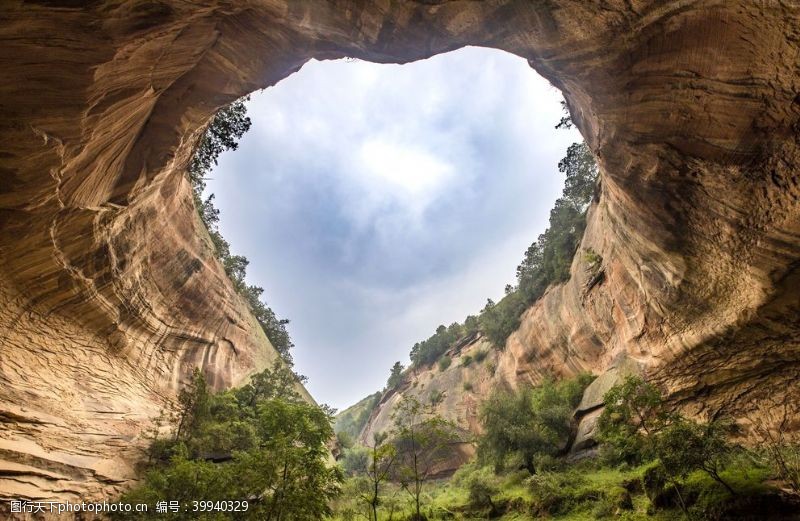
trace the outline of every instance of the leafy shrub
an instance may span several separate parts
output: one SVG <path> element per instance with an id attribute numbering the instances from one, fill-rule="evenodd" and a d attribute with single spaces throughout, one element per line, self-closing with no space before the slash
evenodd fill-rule
<path id="1" fill-rule="evenodd" d="M 481 363 L 485 360 L 488 355 L 488 351 L 482 349 L 477 351 L 476 351 L 473 358 L 475 362 L 480 364 Z"/>
<path id="2" fill-rule="evenodd" d="M 370 459 L 370 452 L 368 448 L 356 445 L 351 448 L 344 450 L 340 463 L 344 472 L 348 476 L 365 475 L 368 471 Z"/>
<path id="3" fill-rule="evenodd" d="M 350 449 L 355 445 L 355 441 L 350 433 L 346 431 L 337 431 L 336 434 L 336 443 L 339 448 L 344 449 Z"/>
<path id="4" fill-rule="evenodd" d="M 733 423 L 721 420 L 715 420 L 702 425 L 683 418 L 679 418 L 655 435 L 655 445 L 654 450 L 668 474 L 674 478 L 685 478 L 691 473 L 698 470 L 704 472 L 721 485 L 733 496 L 737 493 L 720 475 L 722 470 L 731 460 L 736 449 L 727 439 L 733 434 Z"/>
<path id="5" fill-rule="evenodd" d="M 502 468 L 508 457 L 518 457 L 527 470 L 533 475 L 536 471 L 536 458 L 542 456 L 553 456 L 563 449 L 570 435 L 570 423 L 573 411 L 580 401 L 584 389 L 591 381 L 591 376 L 583 375 L 572 380 L 564 380 L 557 384 L 549 380 L 537 387 L 521 387 L 515 391 L 500 389 L 491 394 L 481 407 L 480 418 L 485 434 L 479 439 L 478 452 L 483 461 L 490 461 L 498 468 Z"/>
<path id="6" fill-rule="evenodd" d="M 469 355 L 465 355 L 461 360 L 461 366 L 464 367 L 468 367 L 473 362 L 473 358 Z"/>
<path id="7" fill-rule="evenodd" d="M 541 473 L 529 477 L 528 486 L 531 493 L 531 505 L 535 513 L 542 515 L 554 515 L 567 512 L 572 509 L 579 500 L 579 491 L 581 486 L 585 484 L 585 480 L 577 473 Z"/>
<path id="8" fill-rule="evenodd" d="M 476 476 L 470 481 L 468 486 L 469 494 L 469 502 L 472 507 L 478 509 L 489 509 L 492 513 L 496 509 L 495 504 L 492 498 L 498 494 L 499 490 L 484 477 Z"/>
<path id="9" fill-rule="evenodd" d="M 440 390 L 435 389 L 430 392 L 428 399 L 428 405 L 435 406 L 439 404 L 445 399 L 446 393 Z"/>
<path id="10" fill-rule="evenodd" d="M 584 261 L 591 266 L 600 266 L 602 263 L 602 258 L 594 249 L 590 248 L 585 248 L 583 258 Z"/>
<path id="11" fill-rule="evenodd" d="M 473 391 L 473 386 L 471 382 L 467 381 L 466 381 L 463 383 L 463 387 L 464 391 L 471 392 Z"/>
<path id="12" fill-rule="evenodd" d="M 452 359 L 448 356 L 443 356 L 443 357 L 439 359 L 438 366 L 438 367 L 440 371 L 444 371 L 448 368 L 449 368 L 452 362 Z"/>

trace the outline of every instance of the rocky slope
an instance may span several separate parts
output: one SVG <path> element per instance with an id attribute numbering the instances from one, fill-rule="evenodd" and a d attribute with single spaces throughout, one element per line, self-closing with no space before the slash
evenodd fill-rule
<path id="1" fill-rule="evenodd" d="M 509 380 L 536 379 L 546 372 L 603 371 L 623 354 L 639 362 L 691 408 L 748 414 L 764 401 L 797 405 L 800 350 L 800 195 L 798 138 L 800 111 L 800 5 L 790 1 L 682 0 L 544 0 L 422 0 L 265 0 L 180 2 L 176 0 L 9 0 L 1 6 L 0 159 L 0 497 L 99 498 L 130 478 L 140 431 L 196 363 L 202 365 L 216 387 L 237 383 L 275 354 L 227 282 L 194 215 L 182 173 L 201 128 L 217 108 L 248 92 L 274 84 L 312 58 L 354 57 L 380 62 L 407 62 L 470 44 L 494 47 L 518 54 L 565 93 L 574 119 L 600 160 L 603 192 L 590 217 L 585 243 L 603 256 L 604 281 L 587 291 L 579 266 L 568 284 L 555 288 L 531 310 L 497 362 L 497 372 Z"/>

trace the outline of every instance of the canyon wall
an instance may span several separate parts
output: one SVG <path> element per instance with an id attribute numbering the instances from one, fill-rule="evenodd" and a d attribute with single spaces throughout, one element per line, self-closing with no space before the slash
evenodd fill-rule
<path id="1" fill-rule="evenodd" d="M 584 243 L 602 256 L 603 281 L 588 288 L 589 274 L 576 257 L 569 283 L 551 289 L 529 312 L 497 360 L 496 373 L 513 382 L 585 370 L 601 373 L 622 359 L 632 359 L 695 413 L 769 414 L 763 404 L 788 405 L 797 419 L 800 367 L 800 4 L 790 0 L 604 0 L 482 0 L 263 0 L 179 2 L 175 0 L 9 0 L 0 7 L 0 112 L 0 498 L 103 498 L 133 478 L 143 428 L 198 364 L 216 388 L 237 384 L 276 355 L 225 277 L 192 207 L 184 170 L 201 129 L 218 108 L 251 91 L 272 85 L 312 59 L 351 57 L 378 62 L 409 62 L 467 45 L 495 47 L 519 55 L 564 93 L 574 120 L 597 157 L 601 168 L 601 195 L 591 211 Z"/>

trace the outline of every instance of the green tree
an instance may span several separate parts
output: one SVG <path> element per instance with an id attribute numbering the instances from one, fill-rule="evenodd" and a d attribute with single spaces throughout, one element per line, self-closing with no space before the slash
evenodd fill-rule
<path id="1" fill-rule="evenodd" d="M 252 376 L 248 383 L 233 392 L 240 406 L 254 413 L 258 404 L 265 400 L 279 399 L 296 402 L 302 400 L 298 390 L 299 382 L 296 375 L 279 360 L 274 360 L 272 366 Z"/>
<path id="2" fill-rule="evenodd" d="M 398 361 L 392 367 L 390 371 L 390 375 L 387 382 L 387 389 L 394 389 L 399 385 L 402 380 L 402 373 L 404 369 L 403 365 Z"/>
<path id="3" fill-rule="evenodd" d="M 435 414 L 432 406 L 423 404 L 413 396 L 405 396 L 396 407 L 392 417 L 394 425 L 394 445 L 396 449 L 395 479 L 400 482 L 403 489 L 410 495 L 415 510 L 411 520 L 420 521 L 425 519 L 421 512 L 421 500 L 424 484 L 431 479 L 437 466 L 453 456 L 452 447 L 458 440 L 457 428 L 452 423 Z"/>
<path id="4" fill-rule="evenodd" d="M 467 336 L 472 335 L 480 331 L 480 322 L 477 316 L 468 315 L 464 322 L 464 335 Z"/>
<path id="5" fill-rule="evenodd" d="M 293 365 L 293 360 L 291 354 L 291 350 L 294 346 L 287 328 L 287 325 L 291 322 L 287 319 L 279 319 L 271 308 L 270 308 L 260 299 L 264 289 L 251 285 L 245 286 L 241 293 L 247 301 L 254 316 L 262 328 L 268 339 L 287 365 Z M 297 375 L 298 379 L 305 382 L 305 377 Z"/>
<path id="6" fill-rule="evenodd" d="M 651 482 L 665 481 L 672 484 L 682 509 L 687 513 L 686 504 L 681 494 L 680 481 L 695 471 L 703 471 L 727 490 L 731 495 L 735 495 L 734 489 L 719 474 L 730 461 L 737 448 L 728 440 L 735 430 L 735 425 L 728 420 L 718 419 L 703 423 L 691 420 L 669 410 L 659 389 L 637 376 L 629 376 L 620 384 L 611 388 L 604 397 L 605 407 L 598 421 L 598 438 L 604 445 L 607 455 L 614 461 L 623 461 L 636 464 L 648 460 L 658 460 L 659 465 L 648 471 Z"/>
<path id="7" fill-rule="evenodd" d="M 504 349 L 507 337 L 519 327 L 520 317 L 526 308 L 526 304 L 522 298 L 522 294 L 515 291 L 508 294 L 496 304 L 491 299 L 487 299 L 487 303 L 481 312 L 479 319 L 480 323 L 481 329 L 489 340 L 499 349 Z"/>
<path id="8" fill-rule="evenodd" d="M 371 521 L 378 521 L 378 508 L 381 503 L 381 484 L 388 480 L 396 458 L 397 452 L 395 447 L 392 443 L 387 443 L 388 433 L 376 433 L 373 437 L 373 444 L 369 447 L 370 453 L 370 461 L 368 469 L 368 476 L 370 483 L 370 492 L 366 499 L 369 505 L 371 514 Z"/>
<path id="9" fill-rule="evenodd" d="M 734 423 L 726 420 L 716 420 L 703 424 L 683 418 L 678 418 L 654 436 L 654 451 L 666 471 L 674 481 L 678 478 L 685 479 L 692 471 L 701 470 L 721 485 L 732 495 L 736 495 L 735 491 L 719 474 L 730 462 L 737 448 L 727 440 L 735 431 Z"/>
<path id="10" fill-rule="evenodd" d="M 607 458 L 615 462 L 622 461 L 632 464 L 638 464 L 644 460 L 653 458 L 652 435 L 657 434 L 675 420 L 675 416 L 666 409 L 661 392 L 657 387 L 645 381 L 640 376 L 628 376 L 622 383 L 611 388 L 604 396 L 605 407 L 598 421 L 598 439 L 605 444 L 604 451 Z"/>
<path id="11" fill-rule="evenodd" d="M 180 392 L 176 414 L 176 438 L 170 448 L 171 459 L 157 462 L 146 474 L 142 484 L 125 494 L 121 501 L 150 504 L 150 513 L 146 516 L 133 513 L 114 516 L 119 519 L 227 519 L 316 520 L 330 514 L 329 501 L 336 496 L 343 478 L 338 467 L 329 467 L 327 443 L 333 438 L 332 410 L 304 402 L 296 391 L 296 379 L 289 369 L 278 364 L 253 377 L 249 384 L 237 390 L 214 393 L 209 392 L 201 373 L 195 370 L 190 384 Z M 198 512 L 192 508 L 195 500 L 248 503 L 246 511 Z M 163 500 L 179 501 L 184 509 L 179 514 L 153 515 L 155 503 Z"/>
<path id="12" fill-rule="evenodd" d="M 574 143 L 568 147 L 566 156 L 559 161 L 558 170 L 566 175 L 565 184 L 563 190 L 563 197 L 576 209 L 584 212 L 594 195 L 596 181 L 598 174 L 598 168 L 594 157 L 585 142 Z"/>
<path id="13" fill-rule="evenodd" d="M 370 452 L 366 447 L 359 445 L 355 445 L 343 451 L 340 460 L 340 464 L 346 476 L 350 477 L 366 475 L 369 467 Z"/>
<path id="14" fill-rule="evenodd" d="M 350 433 L 346 431 L 336 431 L 336 443 L 337 447 L 343 450 L 353 448 L 355 445 L 355 441 Z"/>
<path id="15" fill-rule="evenodd" d="M 517 291 L 522 293 L 523 299 L 528 304 L 540 298 L 549 285 L 568 280 L 571 262 L 582 238 L 585 226 L 586 212 L 594 194 L 598 170 L 594 157 L 585 143 L 574 143 L 567 149 L 567 154 L 559 163 L 558 168 L 565 176 L 565 183 L 561 198 L 556 201 L 550 214 L 549 227 L 526 251 L 523 260 L 517 268 Z"/>
<path id="16" fill-rule="evenodd" d="M 209 398 L 207 384 L 203 374 L 197 367 L 193 371 L 189 384 L 179 391 L 177 409 L 178 423 L 175 432 L 175 440 L 183 440 L 189 438 L 207 418 L 208 414 L 208 404 Z"/>
<path id="17" fill-rule="evenodd" d="M 260 515 L 259 519 L 278 520 L 316 520 L 331 514 L 329 503 L 338 493 L 342 479 L 341 473 L 337 466 L 328 466 L 328 441 L 333 438 L 332 417 L 321 408 L 304 402 L 274 399 L 265 401 L 258 406 L 257 422 L 260 441 L 260 449 L 236 455 L 239 472 L 240 494 L 256 498 L 256 507 L 253 512 Z"/>
<path id="18" fill-rule="evenodd" d="M 581 375 L 575 379 L 554 383 L 549 379 L 537 387 L 522 387 L 514 391 L 499 389 L 492 393 L 481 407 L 480 418 L 484 433 L 479 440 L 478 450 L 481 460 L 494 462 L 496 470 L 502 468 L 510 456 L 517 457 L 530 474 L 536 474 L 536 460 L 544 456 L 555 456 L 564 449 L 569 438 L 571 417 L 581 398 L 584 389 L 592 380 L 591 375 Z"/>
<path id="19" fill-rule="evenodd" d="M 244 97 L 219 110 L 211 120 L 208 125 L 196 148 L 189 166 L 188 175 L 194 189 L 196 200 L 199 200 L 205 187 L 205 181 L 212 168 L 218 164 L 219 155 L 226 150 L 236 150 L 238 146 L 238 140 L 251 128 L 251 120 L 246 115 L 246 102 L 250 97 Z M 197 208 L 202 210 L 202 202 Z"/>
<path id="20" fill-rule="evenodd" d="M 557 129 L 569 129 L 573 128 L 574 124 L 571 118 L 568 106 L 565 100 L 560 101 L 562 111 L 565 115 L 561 118 L 559 122 L 554 128 Z"/>
<path id="21" fill-rule="evenodd" d="M 438 326 L 435 333 L 426 340 L 415 344 L 411 351 L 410 356 L 413 364 L 418 367 L 432 364 L 439 360 L 446 351 L 457 341 L 464 336 L 465 331 L 463 326 L 457 323 L 454 323 L 447 327 L 443 325 Z"/>

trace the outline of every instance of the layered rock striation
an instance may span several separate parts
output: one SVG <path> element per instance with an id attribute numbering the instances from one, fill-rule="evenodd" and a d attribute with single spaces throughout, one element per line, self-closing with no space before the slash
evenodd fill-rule
<path id="1" fill-rule="evenodd" d="M 770 404 L 786 404 L 797 414 L 800 365 L 800 4 L 786 0 L 612 0 L 593 3 L 575 0 L 408 0 L 246 0 L 242 1 L 110 0 L 9 0 L 0 7 L 0 112 L 0 488 L 0 497 L 85 498 L 109 495 L 132 479 L 143 427 L 175 392 L 194 366 L 201 365 L 216 388 L 237 383 L 276 355 L 214 258 L 209 241 L 194 212 L 184 171 L 199 133 L 216 109 L 254 90 L 272 85 L 312 59 L 352 57 L 379 62 L 408 62 L 467 45 L 489 46 L 517 54 L 565 93 L 573 119 L 596 154 L 602 171 L 600 198 L 592 207 L 583 246 L 602 255 L 601 278 L 574 260 L 570 282 L 551 289 L 530 311 L 497 360 L 497 374 L 512 382 L 586 370 L 601 373 L 622 357 L 636 361 L 678 401 L 697 413 L 768 417 Z"/>

